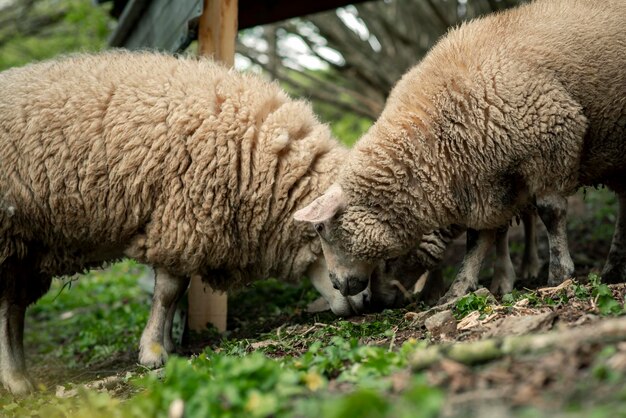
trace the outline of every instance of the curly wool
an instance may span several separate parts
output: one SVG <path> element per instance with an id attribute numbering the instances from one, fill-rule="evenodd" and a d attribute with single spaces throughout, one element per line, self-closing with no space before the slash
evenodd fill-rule
<path id="1" fill-rule="evenodd" d="M 349 253 L 361 259 L 389 258 L 410 248 L 424 232 L 456 223 L 474 229 L 492 229 L 505 224 L 528 204 L 532 197 L 551 194 L 568 195 L 582 184 L 604 183 L 615 189 L 623 188 L 626 168 L 623 163 L 626 152 L 624 114 L 626 91 L 626 30 L 626 3 L 619 0 L 598 3 L 590 0 L 544 0 L 531 3 L 509 11 L 488 16 L 460 26 L 443 38 L 424 59 L 401 79 L 393 90 L 378 121 L 356 145 L 338 180 L 346 196 L 347 205 L 340 219 L 338 230 L 342 244 Z"/>
<path id="2" fill-rule="evenodd" d="M 201 274 L 212 286 L 222 289 L 270 276 L 284 279 L 299 277 L 321 252 L 320 244 L 310 227 L 292 221 L 292 211 L 327 188 L 346 152 L 316 118 L 308 104 L 290 99 L 277 85 L 250 74 L 240 74 L 207 60 L 175 57 L 159 54 L 114 51 L 98 54 L 72 56 L 0 72 L 0 262 L 0 275 L 7 286 L 5 272 L 13 265 L 29 265 L 28 271 L 46 276 L 70 274 L 124 255 L 179 275 Z"/>

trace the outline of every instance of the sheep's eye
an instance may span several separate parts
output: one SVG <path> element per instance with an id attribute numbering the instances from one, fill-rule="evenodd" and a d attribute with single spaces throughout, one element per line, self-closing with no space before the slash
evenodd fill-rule
<path id="1" fill-rule="evenodd" d="M 320 223 L 318 223 L 314 225 L 314 227 L 317 233 L 321 233 L 324 229 L 324 224 Z"/>

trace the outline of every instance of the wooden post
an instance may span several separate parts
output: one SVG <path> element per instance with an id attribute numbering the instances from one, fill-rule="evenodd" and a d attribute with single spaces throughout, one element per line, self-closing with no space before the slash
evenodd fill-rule
<path id="1" fill-rule="evenodd" d="M 238 0 L 203 0 L 203 11 L 199 20 L 198 41 L 198 55 L 210 56 L 231 66 L 234 64 L 235 45 L 237 30 Z M 226 330 L 227 309 L 227 293 L 213 291 L 209 286 L 205 286 L 199 276 L 192 276 L 188 296 L 188 325 L 190 330 L 201 331 L 205 329 L 207 323 L 211 323 L 216 326 L 218 330 L 222 332 Z"/>
<path id="2" fill-rule="evenodd" d="M 237 32 L 237 22 L 238 4 L 237 0 L 203 0 L 204 8 L 199 21 L 198 42 L 198 55 L 213 56 L 214 58 L 232 66 L 234 64 L 235 44 Z"/>

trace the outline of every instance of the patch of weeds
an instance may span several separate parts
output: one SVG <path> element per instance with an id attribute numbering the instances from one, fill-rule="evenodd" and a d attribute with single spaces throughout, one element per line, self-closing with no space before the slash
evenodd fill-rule
<path id="1" fill-rule="evenodd" d="M 611 289 L 605 284 L 601 283 L 601 278 L 596 274 L 591 273 L 588 277 L 591 288 L 591 296 L 594 298 L 596 306 L 601 315 L 618 315 L 624 313 L 624 308 L 613 296 Z"/>
<path id="2" fill-rule="evenodd" d="M 541 297 L 536 291 L 520 291 L 515 289 L 511 292 L 502 296 L 502 305 L 510 307 L 523 300 L 528 300 L 528 306 L 532 307 L 549 306 L 556 306 L 568 303 L 569 301 L 569 297 L 566 288 L 554 295 Z"/>
<path id="3" fill-rule="evenodd" d="M 540 299 L 545 305 L 550 306 L 555 306 L 564 305 L 569 302 L 569 297 L 565 288 L 559 292 L 551 296 L 546 296 Z"/>
<path id="4" fill-rule="evenodd" d="M 488 301 L 487 296 L 476 295 L 475 293 L 470 293 L 459 300 L 455 305 L 453 310 L 453 314 L 458 321 L 463 318 L 473 311 L 479 311 L 483 315 L 491 313 L 491 307 Z"/>
<path id="5" fill-rule="evenodd" d="M 443 405 L 443 392 L 425 383 L 423 376 L 407 376 L 406 389 L 400 394 L 392 394 L 389 376 L 407 365 L 409 355 L 414 351 L 417 341 L 408 341 L 398 351 L 389 351 L 386 347 L 366 346 L 336 336 L 330 345 L 314 344 L 303 356 L 272 359 L 259 352 L 239 355 L 224 354 L 209 350 L 192 359 L 172 357 L 166 365 L 163 379 L 152 373 L 136 381 L 144 391 L 123 403 L 105 395 L 82 390 L 77 398 L 58 400 L 51 405 L 42 406 L 37 412 L 49 417 L 167 417 L 171 408 L 177 403 L 183 407 L 185 417 L 289 417 L 316 418 L 320 416 L 341 418 L 354 416 L 377 417 L 409 417 L 419 410 L 422 417 L 436 417 Z M 336 383 L 346 386 L 338 393 L 328 384 L 336 375 Z"/>
<path id="6" fill-rule="evenodd" d="M 319 342 L 313 343 L 308 351 L 294 361 L 294 367 L 301 370 L 312 370 L 329 378 L 336 378 L 337 382 L 348 382 L 353 384 L 370 388 L 388 388 L 390 382 L 379 379 L 407 365 L 409 355 L 414 351 L 418 341 L 412 340 L 406 342 L 396 351 L 391 350 L 387 347 L 381 346 L 360 345 L 358 340 L 354 338 L 348 340 L 341 337 L 333 337 L 329 345 L 323 345 Z"/>
<path id="7" fill-rule="evenodd" d="M 608 285 L 601 283 L 601 279 L 597 274 L 589 273 L 587 280 L 587 285 L 580 284 L 576 282 L 568 289 L 563 289 L 558 293 L 548 296 L 541 297 L 536 291 L 522 292 L 516 290 L 502 297 L 502 304 L 506 306 L 511 306 L 524 299 L 528 299 L 528 305 L 532 307 L 545 306 L 554 306 L 567 304 L 571 297 L 581 300 L 587 300 L 593 298 L 598 311 L 601 315 L 618 315 L 624 313 L 624 307 L 614 297 L 611 289 Z"/>
<path id="8" fill-rule="evenodd" d="M 422 376 L 414 376 L 411 380 L 407 389 L 398 396 L 391 396 L 369 389 L 359 389 L 345 397 L 329 396 L 322 402 L 318 399 L 308 399 L 298 403 L 295 409 L 295 416 L 302 417 L 351 418 L 356 416 L 366 418 L 412 418 L 416 416 L 427 418 L 434 418 L 439 416 L 445 398 L 443 392 L 439 389 L 427 384 Z"/>
<path id="9" fill-rule="evenodd" d="M 605 346 L 602 350 L 596 357 L 594 363 L 592 367 L 592 373 L 593 377 L 600 381 L 616 382 L 617 381 L 624 377 L 622 373 L 609 366 L 606 361 L 613 356 L 617 351 L 616 346 Z"/>
<path id="10" fill-rule="evenodd" d="M 67 278 L 54 281 L 51 290 L 28 311 L 25 338 L 25 346 L 36 346 L 40 355 L 51 356 L 61 360 L 67 366 L 74 367 L 79 363 L 86 365 L 109 358 L 115 353 L 126 352 L 130 349 L 136 349 L 140 335 L 147 320 L 150 306 L 150 298 L 137 284 L 139 277 L 146 273 L 146 267 L 129 260 L 111 265 L 105 270 L 93 270 L 78 278 Z"/>
<path id="11" fill-rule="evenodd" d="M 573 289 L 574 295 L 577 299 L 582 300 L 588 300 L 591 295 L 591 294 L 588 288 L 584 285 L 577 283 L 573 284 Z"/>

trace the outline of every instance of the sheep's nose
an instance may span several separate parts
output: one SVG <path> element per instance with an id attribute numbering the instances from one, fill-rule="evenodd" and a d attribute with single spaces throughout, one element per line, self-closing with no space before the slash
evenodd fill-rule
<path id="1" fill-rule="evenodd" d="M 365 278 L 365 279 L 353 276 L 350 276 L 343 282 L 343 286 L 340 290 L 343 296 L 353 296 L 363 291 L 367 288 L 369 282 L 369 278 Z"/>

